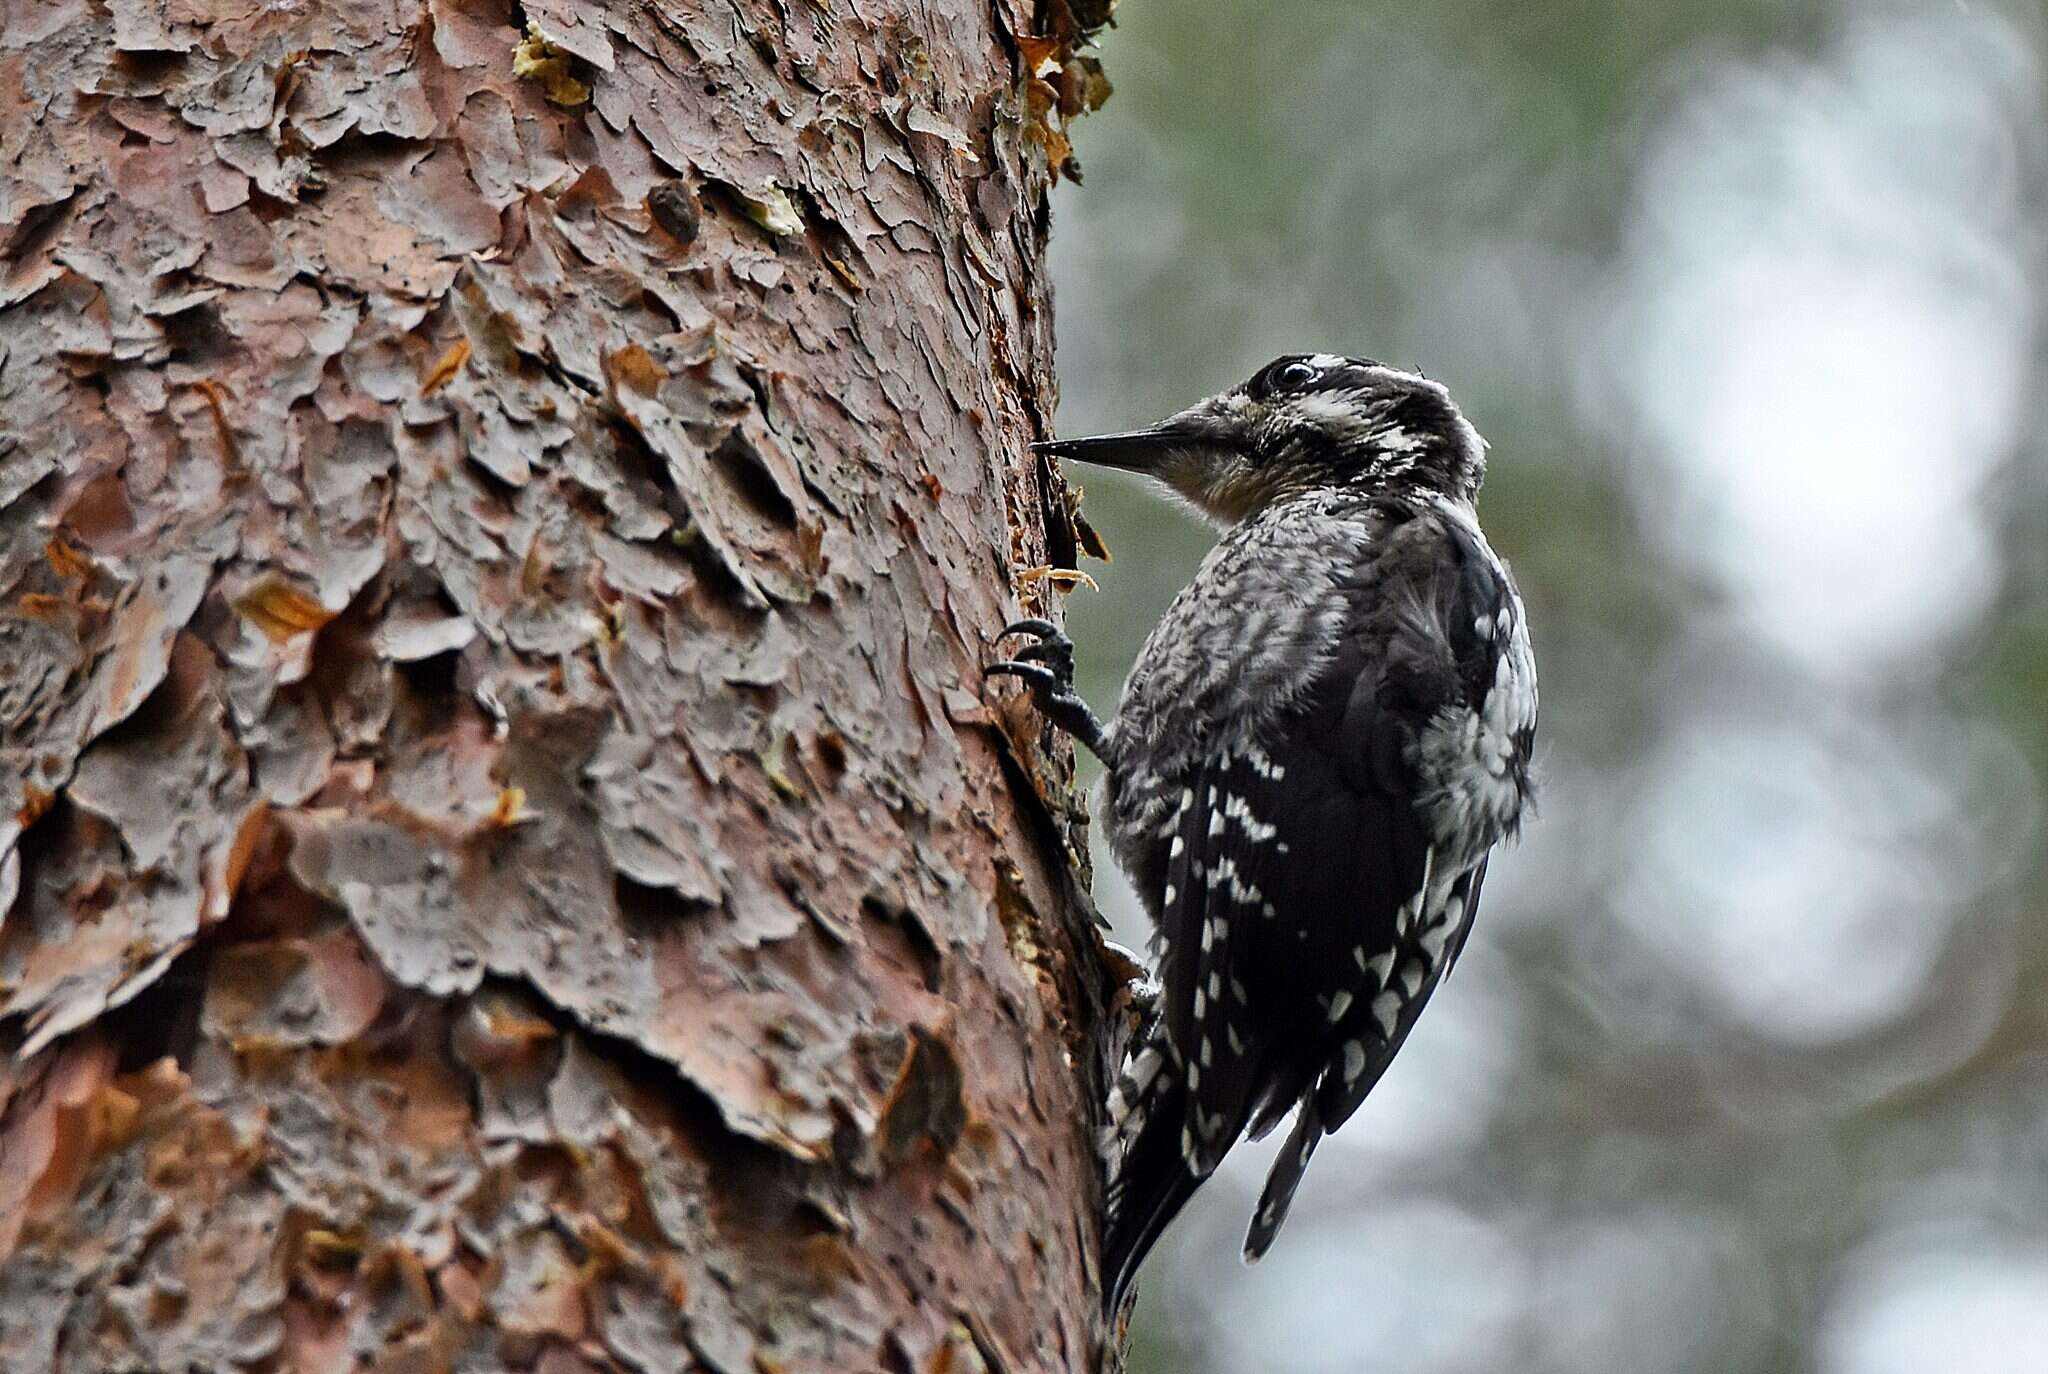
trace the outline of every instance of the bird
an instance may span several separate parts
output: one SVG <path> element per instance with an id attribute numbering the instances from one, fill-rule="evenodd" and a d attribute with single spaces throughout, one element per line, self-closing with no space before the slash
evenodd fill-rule
<path id="1" fill-rule="evenodd" d="M 1280 356 L 1244 382 L 1140 430 L 1035 443 L 1038 453 L 1149 476 L 1221 527 L 1219 539 L 1143 643 L 1110 721 L 1100 721 L 1073 687 L 1074 642 L 1049 619 L 1023 619 L 1002 632 L 1028 641 L 986 673 L 1022 680 L 1037 711 L 1105 765 L 1096 807 L 1113 857 L 1130 877 L 1155 928 L 1157 992 L 1100 1114 L 1105 1187 L 1100 1259 L 1104 1312 L 1116 1313 L 1153 1243 L 1240 1138 L 1261 1138 L 1293 1111 L 1294 1123 L 1251 1217 L 1243 1255 L 1254 1262 L 1273 1244 L 1318 1142 L 1349 1119 L 1377 1083 L 1468 939 L 1490 858 L 1530 811 L 1539 687 L 1527 619 L 1511 572 L 1487 542 L 1476 513 L 1487 447 L 1439 381 L 1360 357 L 1304 352 Z"/>

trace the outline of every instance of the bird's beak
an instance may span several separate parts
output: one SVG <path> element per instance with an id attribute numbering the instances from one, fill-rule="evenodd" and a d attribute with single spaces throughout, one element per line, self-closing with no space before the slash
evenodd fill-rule
<path id="1" fill-rule="evenodd" d="M 1034 452 L 1061 458 L 1068 458 L 1112 469 L 1155 475 L 1170 456 L 1189 448 L 1192 436 L 1170 421 L 1144 429 L 1105 435 L 1037 442 L 1030 445 Z"/>

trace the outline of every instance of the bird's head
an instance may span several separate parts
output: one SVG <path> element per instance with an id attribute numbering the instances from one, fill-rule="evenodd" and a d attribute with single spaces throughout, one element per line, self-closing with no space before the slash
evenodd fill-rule
<path id="1" fill-rule="evenodd" d="M 1222 524 L 1233 524 L 1286 496 L 1315 489 L 1344 488 L 1389 495 L 1429 491 L 1468 502 L 1475 498 L 1484 474 L 1484 443 L 1438 382 L 1374 362 L 1331 354 L 1287 354 L 1273 361 L 1243 384 L 1194 404 L 1150 427 L 1130 432 L 1034 444 L 1037 451 L 1155 477 Z"/>

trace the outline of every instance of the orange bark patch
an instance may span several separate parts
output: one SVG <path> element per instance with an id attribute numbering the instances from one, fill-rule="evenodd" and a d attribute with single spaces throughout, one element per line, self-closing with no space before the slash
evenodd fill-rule
<path id="1" fill-rule="evenodd" d="M 471 356 L 472 349 L 468 339 L 460 339 L 448 348 L 435 362 L 422 379 L 421 396 L 430 396 L 448 384 L 460 371 Z"/>
<path id="2" fill-rule="evenodd" d="M 300 635 L 316 632 L 334 618 L 335 612 L 329 611 L 316 599 L 279 576 L 267 576 L 251 586 L 235 603 L 237 610 L 273 642 L 284 643 Z"/>

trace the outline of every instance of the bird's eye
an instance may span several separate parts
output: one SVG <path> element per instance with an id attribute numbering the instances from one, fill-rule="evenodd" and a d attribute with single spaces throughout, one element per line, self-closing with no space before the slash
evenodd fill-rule
<path id="1" fill-rule="evenodd" d="M 1319 374 L 1315 368 L 1305 362 L 1295 361 L 1282 366 L 1272 377 L 1273 388 L 1280 390 L 1290 390 L 1302 388 L 1313 382 Z"/>

